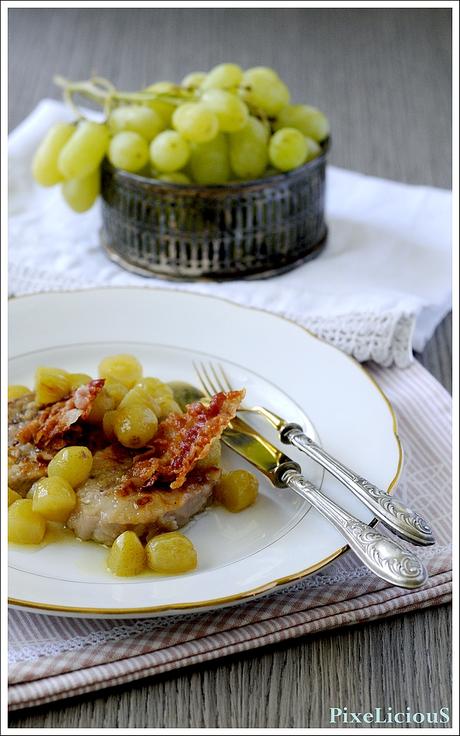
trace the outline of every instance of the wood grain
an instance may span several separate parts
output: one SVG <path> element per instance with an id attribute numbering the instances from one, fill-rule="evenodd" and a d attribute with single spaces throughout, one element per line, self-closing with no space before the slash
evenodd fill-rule
<path id="1" fill-rule="evenodd" d="M 133 687 L 112 689 L 96 696 L 88 696 L 11 716 L 9 726 L 25 728 L 153 728 L 280 728 L 331 727 L 329 707 L 346 707 L 350 711 L 368 712 L 380 706 L 385 711 L 390 705 L 394 712 L 405 712 L 408 705 L 415 712 L 430 712 L 450 703 L 450 663 L 448 649 L 442 645 L 450 638 L 449 607 L 443 606 L 423 613 L 416 613 L 345 629 L 234 657 L 153 679 Z M 345 729 L 347 724 L 336 724 Z"/>
<path id="2" fill-rule="evenodd" d="M 9 9 L 9 124 L 14 128 L 44 96 L 59 97 L 51 79 L 56 72 L 74 79 L 87 77 L 94 72 L 109 77 L 120 87 L 130 90 L 163 78 L 177 80 L 193 69 L 206 69 L 222 60 L 234 60 L 245 66 L 264 64 L 274 66 L 290 85 L 295 100 L 317 105 L 328 113 L 333 126 L 332 164 L 405 182 L 446 187 L 451 185 L 451 11 L 446 9 L 191 9 L 17 9 Z M 364 711 L 377 707 L 428 712 L 450 704 L 450 608 L 442 607 L 312 637 L 149 680 L 143 683 L 11 715 L 10 726 L 23 728 L 158 727 L 181 728 L 329 727 L 329 707 L 347 706 L 350 711 Z M 451 318 L 444 321 L 419 359 L 450 391 L 451 383 Z"/>

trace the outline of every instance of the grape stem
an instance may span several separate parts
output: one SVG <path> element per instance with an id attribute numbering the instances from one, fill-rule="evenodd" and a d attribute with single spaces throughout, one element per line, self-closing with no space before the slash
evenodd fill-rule
<path id="1" fill-rule="evenodd" d="M 189 100 L 195 97 L 178 86 L 178 96 L 166 93 L 157 93 L 150 91 L 127 92 L 118 90 L 110 81 L 100 77 L 94 77 L 90 80 L 73 82 L 57 74 L 54 78 L 54 83 L 63 89 L 63 96 L 65 101 L 74 111 L 79 118 L 84 117 L 73 99 L 74 95 L 80 95 L 101 105 L 104 109 L 105 114 L 108 115 L 113 104 L 117 102 L 124 102 L 139 103 L 152 101 L 158 99 L 174 105 L 178 105 L 184 102 L 184 98 Z"/>

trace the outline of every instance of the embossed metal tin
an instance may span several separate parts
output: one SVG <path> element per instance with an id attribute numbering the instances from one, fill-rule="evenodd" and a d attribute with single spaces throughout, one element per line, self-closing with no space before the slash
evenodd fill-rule
<path id="1" fill-rule="evenodd" d="M 320 156 L 294 171 L 262 179 L 216 186 L 179 185 L 151 179 L 115 169 L 106 161 L 103 166 L 101 190 L 103 225 L 100 239 L 109 256 L 123 267 L 138 274 L 176 280 L 218 280 L 268 277 L 288 270 L 319 254 L 324 246 L 327 229 L 324 220 L 325 174 L 328 142 Z"/>

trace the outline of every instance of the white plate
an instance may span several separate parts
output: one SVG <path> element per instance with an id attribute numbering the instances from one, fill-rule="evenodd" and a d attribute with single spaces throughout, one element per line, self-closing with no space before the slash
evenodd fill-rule
<path id="1" fill-rule="evenodd" d="M 167 289 L 115 288 L 66 293 L 49 293 L 24 297 L 10 301 L 10 383 L 32 385 L 36 365 L 51 365 L 96 376 L 98 362 L 104 355 L 132 351 L 142 362 L 146 375 L 156 375 L 165 380 L 184 380 L 196 383 L 192 360 L 220 360 L 235 386 L 245 386 L 249 403 L 262 403 L 289 419 L 300 423 L 335 455 L 383 488 L 393 488 L 401 468 L 401 453 L 394 413 L 386 397 L 358 363 L 293 323 L 263 311 L 245 308 L 216 298 Z M 302 578 L 323 567 L 347 549 L 340 535 L 312 508 L 292 492 L 273 488 L 260 476 L 260 496 L 254 506 L 237 515 L 213 506 L 191 521 L 184 530 L 197 548 L 199 564 L 193 573 L 177 576 L 161 576 L 150 573 L 129 579 L 114 578 L 105 568 L 106 549 L 99 545 L 71 540 L 33 547 L 9 545 L 9 603 L 46 613 L 111 617 L 143 617 L 233 604 Z M 304 473 L 350 511 L 369 523 L 373 516 L 357 499 L 307 458 L 289 447 L 287 452 L 302 464 Z M 246 467 L 246 462 L 226 450 L 224 467 Z M 266 426 L 259 424 L 264 433 L 276 439 Z"/>

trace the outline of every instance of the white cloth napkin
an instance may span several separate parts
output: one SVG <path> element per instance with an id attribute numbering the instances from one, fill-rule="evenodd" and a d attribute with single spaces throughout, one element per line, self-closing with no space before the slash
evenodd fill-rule
<path id="1" fill-rule="evenodd" d="M 33 154 L 43 136 L 54 122 L 71 118 L 72 114 L 62 103 L 44 99 L 27 119 L 11 134 L 9 142 L 9 235 L 10 293 L 17 294 L 57 288 L 81 288 L 100 285 L 148 285 L 210 293 L 244 304 L 269 310 L 294 320 L 362 361 L 372 359 L 382 365 L 406 366 L 412 361 L 412 350 L 421 351 L 436 327 L 451 308 L 451 192 L 424 186 L 411 186 L 375 178 L 329 166 L 327 173 L 326 217 L 329 228 L 327 247 L 318 258 L 284 275 L 261 281 L 237 281 L 226 283 L 174 283 L 140 277 L 126 272 L 109 260 L 99 244 L 100 209 L 97 204 L 87 213 L 79 216 L 70 211 L 61 196 L 59 188 L 43 189 L 34 184 L 30 172 Z"/>

